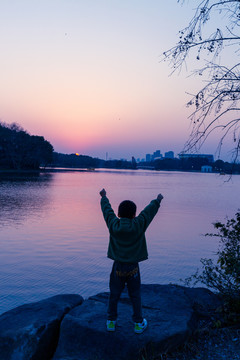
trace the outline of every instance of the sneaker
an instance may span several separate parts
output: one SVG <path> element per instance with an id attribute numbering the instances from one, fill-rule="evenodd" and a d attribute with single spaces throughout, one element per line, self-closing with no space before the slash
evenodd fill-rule
<path id="1" fill-rule="evenodd" d="M 147 320 L 144 318 L 142 322 L 143 323 L 135 323 L 134 332 L 138 334 L 142 333 L 147 327 Z"/>
<path id="2" fill-rule="evenodd" d="M 111 332 L 115 331 L 115 329 L 116 321 L 109 320 L 108 319 L 106 324 L 107 326 L 107 331 L 113 331 Z"/>

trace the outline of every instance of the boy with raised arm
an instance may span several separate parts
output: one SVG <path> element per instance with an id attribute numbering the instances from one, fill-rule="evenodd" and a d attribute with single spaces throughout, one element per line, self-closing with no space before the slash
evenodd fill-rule
<path id="1" fill-rule="evenodd" d="M 147 228 L 157 213 L 163 197 L 160 193 L 156 199 L 151 201 L 149 205 L 144 208 L 138 216 L 136 216 L 136 206 L 134 202 L 127 200 L 121 202 L 118 208 L 118 218 L 115 214 L 106 195 L 105 189 L 100 190 L 101 200 L 101 207 L 106 224 L 109 230 L 110 235 L 107 256 L 114 261 L 110 277 L 110 291 L 108 307 L 107 328 L 108 331 L 115 331 L 115 327 L 117 318 L 117 307 L 120 296 L 127 283 L 128 293 L 132 303 L 133 309 L 133 313 L 134 329 L 135 333 L 141 333 L 147 328 L 147 320 L 142 316 L 141 293 L 141 283 L 139 267 L 138 263 L 147 259 L 148 255 L 145 234 Z"/>

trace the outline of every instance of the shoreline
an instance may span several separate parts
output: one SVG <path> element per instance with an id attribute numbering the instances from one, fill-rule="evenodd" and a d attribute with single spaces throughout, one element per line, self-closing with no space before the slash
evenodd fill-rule
<path id="1" fill-rule="evenodd" d="M 149 169 L 139 168 L 135 169 L 115 168 L 90 168 L 68 167 L 47 167 L 49 168 L 31 169 L 0 169 L 0 175 L 3 174 L 33 174 L 46 173 L 69 172 L 88 172 L 107 171 L 105 170 L 112 171 L 143 171 L 141 170 L 148 171 L 152 171 L 160 173 L 160 172 L 187 173 L 211 174 L 213 174 L 221 176 L 229 176 L 240 175 L 240 173 L 233 173 L 235 174 L 216 172 L 209 172 L 209 173 L 196 170 L 180 170 L 164 169 L 160 170 L 156 169 Z"/>

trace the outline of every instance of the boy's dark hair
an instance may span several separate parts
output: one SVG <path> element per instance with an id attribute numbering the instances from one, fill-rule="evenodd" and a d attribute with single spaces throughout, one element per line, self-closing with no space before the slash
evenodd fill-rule
<path id="1" fill-rule="evenodd" d="M 136 214 L 136 210 L 137 208 L 135 203 L 129 200 L 123 200 L 125 201 L 121 202 L 118 208 L 118 216 L 121 218 L 127 218 L 132 219 L 134 218 Z"/>

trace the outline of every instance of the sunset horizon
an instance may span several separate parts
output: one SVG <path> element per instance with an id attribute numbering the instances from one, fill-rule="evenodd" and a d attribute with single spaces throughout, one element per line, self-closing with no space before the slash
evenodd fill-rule
<path id="1" fill-rule="evenodd" d="M 170 76 L 172 70 L 167 62 L 160 61 L 164 51 L 176 43 L 178 36 L 178 31 L 186 25 L 193 15 L 195 9 L 187 4 L 181 5 L 172 0 L 163 4 L 154 0 L 149 7 L 147 2 L 119 2 L 107 4 L 101 1 L 69 3 L 65 1 L 42 1 L 36 5 L 29 0 L 25 0 L 20 2 L 2 3 L 1 19 L 2 55 L 0 65 L 4 70 L 0 84 L 1 106 L 0 119 L 7 124 L 16 122 L 31 134 L 45 137 L 53 146 L 55 151 L 65 153 L 79 153 L 97 157 L 104 157 L 107 152 L 111 158 L 125 158 L 129 159 L 133 156 L 142 157 L 147 153 L 160 149 L 162 153 L 171 150 L 176 154 L 182 151 L 191 131 L 189 116 L 193 110 L 186 107 L 191 94 L 200 86 L 202 80 L 191 75 L 191 62 L 188 71 L 184 70 Z M 199 152 L 215 154 L 217 146 L 216 136 L 212 136 Z M 227 150 L 223 149 L 222 155 L 223 159 L 231 159 Z"/>

